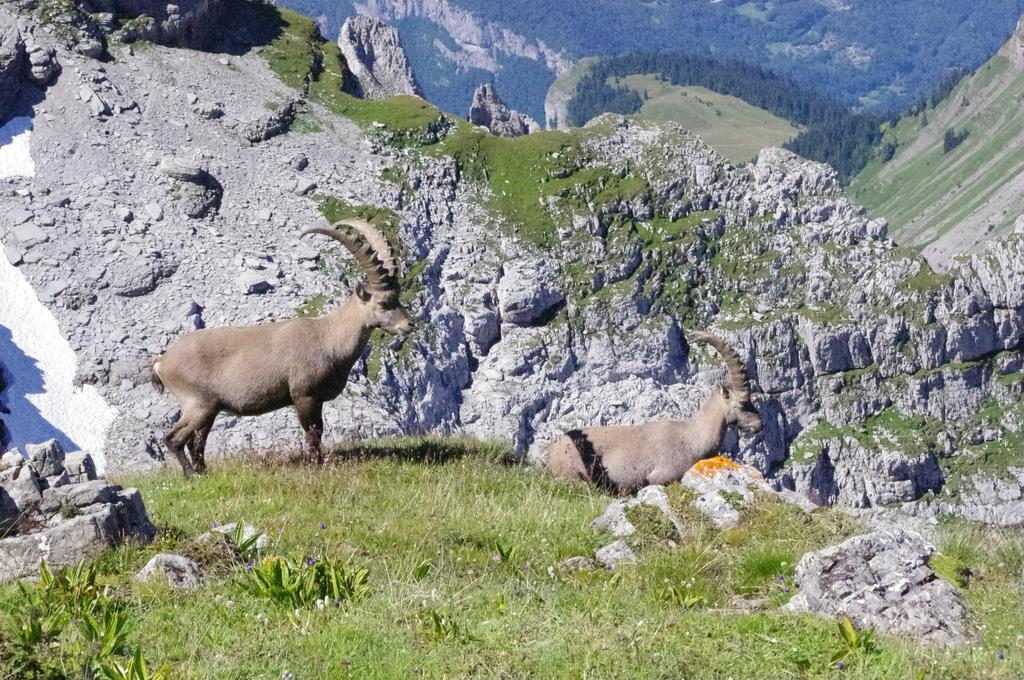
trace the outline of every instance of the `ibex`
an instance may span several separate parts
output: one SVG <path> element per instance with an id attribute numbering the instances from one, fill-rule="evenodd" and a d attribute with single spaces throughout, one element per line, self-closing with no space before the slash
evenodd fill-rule
<path id="1" fill-rule="evenodd" d="M 405 309 L 400 305 L 396 262 L 385 238 L 370 224 L 361 220 L 344 220 L 328 228 L 314 228 L 303 231 L 302 236 L 315 233 L 334 238 L 349 250 L 367 275 L 367 286 L 358 285 L 348 300 L 330 313 L 318 318 L 297 318 L 263 325 L 199 329 L 176 340 L 153 362 L 153 379 L 158 388 L 165 387 L 181 405 L 181 416 L 163 439 L 168 449 L 175 454 L 187 479 L 194 471 L 205 472 L 205 444 L 215 419 L 221 411 L 242 415 L 257 415 L 293 405 L 311 450 L 322 464 L 323 404 L 337 397 L 345 387 L 352 365 L 358 360 L 373 330 L 377 328 L 404 337 L 412 331 L 412 323 Z M 191 462 L 186 456 L 185 447 L 190 448 Z"/>
<path id="2" fill-rule="evenodd" d="M 633 426 L 590 427 L 570 431 L 549 444 L 544 451 L 544 464 L 555 475 L 563 478 L 587 481 L 621 494 L 630 493 L 649 484 L 667 484 L 680 479 L 697 461 L 718 454 L 727 426 L 734 425 L 748 433 L 760 432 L 764 422 L 750 401 L 750 386 L 739 356 L 719 338 L 709 333 L 695 332 L 691 336 L 714 347 L 722 357 L 729 371 L 731 384 L 717 386 L 695 415 L 686 421 L 664 420 Z"/>

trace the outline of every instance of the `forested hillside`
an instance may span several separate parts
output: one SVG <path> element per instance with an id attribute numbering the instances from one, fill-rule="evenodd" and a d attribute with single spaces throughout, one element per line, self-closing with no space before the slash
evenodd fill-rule
<path id="1" fill-rule="evenodd" d="M 719 94 L 732 96 L 806 129 L 785 145 L 805 157 L 829 163 L 848 179 L 868 162 L 880 137 L 880 119 L 870 115 L 853 113 L 834 100 L 801 87 L 791 80 L 741 62 L 683 55 L 659 55 L 647 53 L 614 57 L 588 64 L 586 73 L 580 78 L 567 110 L 569 124 L 577 126 L 604 112 L 627 114 L 638 113 L 645 102 L 635 90 L 621 83 L 619 79 L 636 74 L 655 74 L 671 84 L 681 86 L 701 86 Z"/>
<path id="2" fill-rule="evenodd" d="M 557 4 L 538 0 L 513 0 L 497 3 L 481 0 L 283 0 L 282 4 L 318 19 L 326 36 L 333 38 L 344 19 L 357 11 L 376 15 L 397 24 L 427 96 L 444 108 L 461 113 L 468 105 L 474 84 L 493 78 L 507 103 L 542 121 L 542 97 L 556 76 L 555 69 L 538 45 L 563 55 L 567 63 L 592 54 L 603 56 L 649 51 L 711 56 L 761 65 L 850 106 L 889 112 L 901 109 L 936 86 L 950 67 L 976 68 L 1000 47 L 1024 8 L 1024 0 L 907 0 L 903 2 L 800 0 L 777 2 L 670 0 L 627 4 L 610 0 L 568 0 Z"/>

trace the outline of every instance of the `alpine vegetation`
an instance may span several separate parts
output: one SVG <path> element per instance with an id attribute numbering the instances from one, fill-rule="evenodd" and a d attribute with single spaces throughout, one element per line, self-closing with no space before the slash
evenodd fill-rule
<path id="1" fill-rule="evenodd" d="M 322 463 L 323 403 L 336 398 L 345 387 L 350 371 L 376 327 L 403 337 L 412 331 L 411 319 L 400 303 L 396 261 L 384 237 L 370 223 L 360 220 L 343 220 L 330 229 L 315 228 L 304 231 L 303 236 L 314 233 L 334 238 L 349 250 L 367 275 L 368 287 L 358 286 L 350 298 L 330 314 L 316 318 L 301 318 L 255 326 L 210 328 L 192 332 L 173 342 L 153 364 L 154 383 L 168 389 L 182 407 L 181 417 L 164 437 L 165 444 L 176 455 L 186 477 L 205 470 L 205 444 L 215 419 L 222 410 L 239 415 L 257 415 L 293 405 L 311 451 Z"/>
<path id="2" fill-rule="evenodd" d="M 692 337 L 715 348 L 723 358 L 730 375 L 730 385 L 718 385 L 693 417 L 685 421 L 661 420 L 640 425 L 595 427 L 572 430 L 551 443 L 545 451 L 545 464 L 552 473 L 560 477 L 588 481 L 624 494 L 652 484 L 665 485 L 679 480 L 694 464 L 719 452 L 727 427 L 733 425 L 748 433 L 758 433 L 763 427 L 763 421 L 750 399 L 750 385 L 739 355 L 717 336 L 704 332 L 693 332 Z"/>

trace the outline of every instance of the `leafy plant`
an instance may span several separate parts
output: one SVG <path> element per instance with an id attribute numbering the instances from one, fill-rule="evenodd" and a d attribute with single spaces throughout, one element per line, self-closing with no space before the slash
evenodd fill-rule
<path id="1" fill-rule="evenodd" d="M 465 642 L 479 641 L 478 639 L 470 634 L 463 625 L 458 622 L 450 613 L 430 608 L 421 612 L 420 618 L 429 637 L 437 641 L 450 640 Z"/>
<path id="2" fill-rule="evenodd" d="M 167 664 L 154 671 L 149 671 L 142 654 L 141 649 L 137 648 L 128 665 L 123 667 L 114 662 L 107 663 L 101 667 L 102 677 L 108 680 L 164 680 L 170 677 L 171 669 Z"/>
<path id="3" fill-rule="evenodd" d="M 256 594 L 294 608 L 299 608 L 320 601 L 337 605 L 342 602 L 356 600 L 369 592 L 368 573 L 365 569 L 351 567 L 326 558 L 297 561 L 278 556 L 268 556 L 249 571 L 249 585 Z"/>
<path id="4" fill-rule="evenodd" d="M 662 594 L 662 598 L 666 601 L 679 606 L 686 610 L 706 608 L 708 604 L 705 597 L 694 592 L 692 584 L 683 583 L 678 585 L 674 584 L 670 584 L 663 589 Z"/>
<path id="5" fill-rule="evenodd" d="M 261 537 L 260 533 L 254 531 L 251 536 L 246 537 L 245 532 L 245 523 L 240 521 L 236 523 L 234 528 L 230 533 L 225 534 L 225 538 L 235 549 L 242 558 L 247 561 L 252 561 L 258 558 L 261 550 L 258 544 Z"/>
<path id="6" fill-rule="evenodd" d="M 423 560 L 414 567 L 412 571 L 412 578 L 416 581 L 421 581 L 429 575 L 432 569 L 432 563 L 426 560 Z"/>
<path id="7" fill-rule="evenodd" d="M 869 654 L 877 651 L 874 639 L 876 630 L 875 626 L 859 631 L 855 629 L 850 619 L 847 617 L 837 624 L 837 634 L 844 646 L 832 657 L 831 662 L 835 664 L 858 652 Z"/>
<path id="8" fill-rule="evenodd" d="M 520 550 L 518 546 L 513 544 L 508 545 L 497 539 L 494 544 L 495 550 L 500 561 L 508 563 L 517 561 L 520 553 Z"/>

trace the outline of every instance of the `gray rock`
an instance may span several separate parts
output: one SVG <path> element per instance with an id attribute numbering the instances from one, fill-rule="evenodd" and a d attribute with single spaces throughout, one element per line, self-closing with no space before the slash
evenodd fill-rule
<path id="1" fill-rule="evenodd" d="M 0 122 L 4 121 L 9 113 L 11 106 L 19 100 L 22 88 L 25 83 L 24 73 L 26 56 L 25 51 L 25 44 L 18 28 L 16 18 L 5 9 L 0 9 Z"/>
<path id="2" fill-rule="evenodd" d="M 300 100 L 291 100 L 273 111 L 245 125 L 241 130 L 242 137 L 253 144 L 265 141 L 288 131 L 301 105 Z"/>
<path id="3" fill-rule="evenodd" d="M 639 490 L 634 496 L 627 499 L 620 499 L 612 502 L 602 516 L 592 521 L 592 526 L 607 531 L 616 537 L 622 538 L 635 534 L 636 527 L 631 523 L 626 515 L 626 510 L 641 505 L 653 507 L 659 510 L 663 515 L 676 529 L 680 536 L 684 533 L 684 527 L 676 514 L 672 511 L 667 494 L 664 487 L 659 485 L 651 485 Z"/>
<path id="4" fill-rule="evenodd" d="M 133 539 L 148 542 L 155 534 L 155 529 L 149 521 L 137 489 L 126 489 L 118 492 L 111 503 L 94 506 L 82 514 L 59 521 L 38 531 L 0 539 L 0 582 L 35 574 L 42 560 L 55 567 L 75 564 L 81 560 L 93 558 L 122 540 Z"/>
<path id="5" fill-rule="evenodd" d="M 180 555 L 168 553 L 158 553 L 137 573 L 136 580 L 147 582 L 156 579 L 163 580 L 174 589 L 185 590 L 195 590 L 202 586 L 203 575 L 201 567 L 191 559 Z"/>
<path id="6" fill-rule="evenodd" d="M 796 566 L 795 579 L 800 591 L 783 608 L 789 611 L 803 611 L 836 618 L 848 617 L 859 627 L 877 626 L 880 632 L 910 635 L 916 640 L 932 644 L 949 645 L 967 641 L 966 621 L 968 612 L 965 600 L 955 587 L 939 578 L 927 563 L 934 550 L 919 535 L 897 530 L 877 532 L 851 538 L 838 545 L 804 555 Z"/>
<path id="7" fill-rule="evenodd" d="M 637 561 L 636 555 L 628 545 L 622 540 L 618 540 L 597 550 L 595 554 L 595 560 L 609 569 L 613 569 L 620 564 L 631 564 Z"/>
<path id="8" fill-rule="evenodd" d="M 501 100 L 492 84 L 486 83 L 479 86 L 474 93 L 469 113 L 469 122 L 485 127 L 495 135 L 509 137 L 515 137 L 525 135 L 540 128 L 536 121 L 526 115 L 511 109 Z"/>
<path id="9" fill-rule="evenodd" d="M 28 462 L 40 477 L 48 477 L 59 474 L 64 470 L 65 454 L 62 447 L 56 439 L 51 439 L 41 444 L 29 444 L 25 446 Z"/>
<path id="10" fill-rule="evenodd" d="M 379 19 L 360 15 L 347 19 L 340 30 L 338 44 L 351 77 L 346 79 L 343 89 L 354 96 L 367 99 L 380 99 L 391 96 L 405 94 L 421 96 L 421 92 L 399 39 L 397 30 Z"/>
<path id="11" fill-rule="evenodd" d="M 273 284 L 267 279 L 266 275 L 257 271 L 246 271 L 237 278 L 237 286 L 239 291 L 245 295 L 261 294 L 269 292 L 273 289 Z"/>
<path id="12" fill-rule="evenodd" d="M 177 270 L 178 264 L 163 258 L 157 259 L 141 257 L 135 257 L 127 260 L 119 260 L 108 269 L 106 277 L 112 290 L 116 295 L 128 298 L 137 297 L 151 293 L 155 290 L 161 281 L 173 275 Z"/>
<path id="13" fill-rule="evenodd" d="M 11 230 L 11 234 L 21 247 L 27 250 L 28 249 L 48 241 L 49 237 L 44 231 L 34 224 L 30 223 L 26 223 L 18 226 Z"/>
<path id="14" fill-rule="evenodd" d="M 564 301 L 564 295 L 554 284 L 556 277 L 555 266 L 546 259 L 532 261 L 508 263 L 504 275 L 499 283 L 497 291 L 502 322 L 518 325 L 528 325 L 539 320 L 551 309 Z"/>

